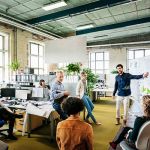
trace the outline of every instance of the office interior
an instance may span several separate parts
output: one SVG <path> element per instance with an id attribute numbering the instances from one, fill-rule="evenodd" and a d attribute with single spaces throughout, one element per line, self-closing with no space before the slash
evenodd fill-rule
<path id="1" fill-rule="evenodd" d="M 115 81 L 117 64 L 122 64 L 124 71 L 133 74 L 141 74 L 144 72 L 150 72 L 149 66 L 150 58 L 150 0 L 56 0 L 0 0 L 0 92 L 1 98 L 5 105 L 19 114 L 23 114 L 23 119 L 15 119 L 14 135 L 19 139 L 15 141 L 5 140 L 3 135 L 0 134 L 0 140 L 7 144 L 10 150 L 29 150 L 33 149 L 42 150 L 57 150 L 58 148 L 55 137 L 58 120 L 58 116 L 55 112 L 50 101 L 50 89 L 41 88 L 39 82 L 42 78 L 50 88 L 56 77 L 56 73 L 59 69 L 64 71 L 64 80 L 63 82 L 65 89 L 69 91 L 71 96 L 76 96 L 76 86 L 79 79 L 79 75 L 82 70 L 89 69 L 97 78 L 96 82 L 93 82 L 89 92 L 90 97 L 95 107 L 93 112 L 94 116 L 103 124 L 99 126 L 92 124 L 93 132 L 94 136 L 93 141 L 93 146 L 95 150 L 112 150 L 109 144 L 116 136 L 121 126 L 115 126 L 115 120 L 116 103 L 112 97 Z M 131 109 L 134 103 L 138 104 L 133 107 L 137 113 L 140 108 L 140 100 L 143 95 L 149 94 L 149 77 L 141 81 L 137 81 L 131 82 Z M 76 65 L 80 68 L 79 72 L 74 71 L 68 73 L 67 70 L 70 64 Z M 54 8 L 53 5 L 62 1 L 64 5 Z M 88 113 L 86 111 L 80 113 L 81 120 L 84 120 L 84 114 Z M 0 133 L 2 128 L 9 128 L 7 123 L 0 128 Z M 131 122 L 134 123 L 135 118 L 131 118 Z M 118 150 L 122 149 L 119 145 Z M 121 111 L 123 114 L 123 107 Z"/>

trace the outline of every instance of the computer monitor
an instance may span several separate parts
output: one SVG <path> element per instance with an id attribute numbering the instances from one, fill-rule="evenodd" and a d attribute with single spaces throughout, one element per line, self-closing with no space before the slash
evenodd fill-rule
<path id="1" fill-rule="evenodd" d="M 15 97 L 15 88 L 1 88 L 1 97 Z"/>
<path id="2" fill-rule="evenodd" d="M 39 98 L 43 98 L 44 96 L 44 88 L 33 88 L 32 91 L 32 97 Z"/>
<path id="3" fill-rule="evenodd" d="M 15 98 L 18 99 L 22 99 L 27 100 L 28 98 L 28 96 L 31 92 L 31 90 L 16 90 Z"/>

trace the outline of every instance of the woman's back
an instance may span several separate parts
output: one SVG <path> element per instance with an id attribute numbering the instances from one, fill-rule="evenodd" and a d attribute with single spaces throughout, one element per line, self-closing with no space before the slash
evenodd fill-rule
<path id="1" fill-rule="evenodd" d="M 92 126 L 82 121 L 81 121 L 79 117 L 69 117 L 69 118 L 59 123 L 57 127 L 57 132 L 56 139 L 60 150 L 93 150 L 93 131 Z"/>

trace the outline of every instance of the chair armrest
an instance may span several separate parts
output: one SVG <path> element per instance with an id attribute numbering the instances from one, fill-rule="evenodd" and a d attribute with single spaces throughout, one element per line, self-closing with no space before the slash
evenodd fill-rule
<path id="1" fill-rule="evenodd" d="M 128 145 L 125 140 L 120 143 L 120 148 L 121 146 L 122 150 L 137 150 L 133 148 Z"/>

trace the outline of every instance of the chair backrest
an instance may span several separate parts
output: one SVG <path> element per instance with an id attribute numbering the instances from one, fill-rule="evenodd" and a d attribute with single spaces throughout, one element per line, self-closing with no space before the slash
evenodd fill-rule
<path id="1" fill-rule="evenodd" d="M 2 127 L 5 123 L 5 121 L 4 120 L 0 120 L 0 127 Z"/>
<path id="2" fill-rule="evenodd" d="M 139 150 L 150 150 L 150 121 L 147 121 L 147 122 L 143 124 L 139 132 L 136 142 L 136 148 Z"/>

